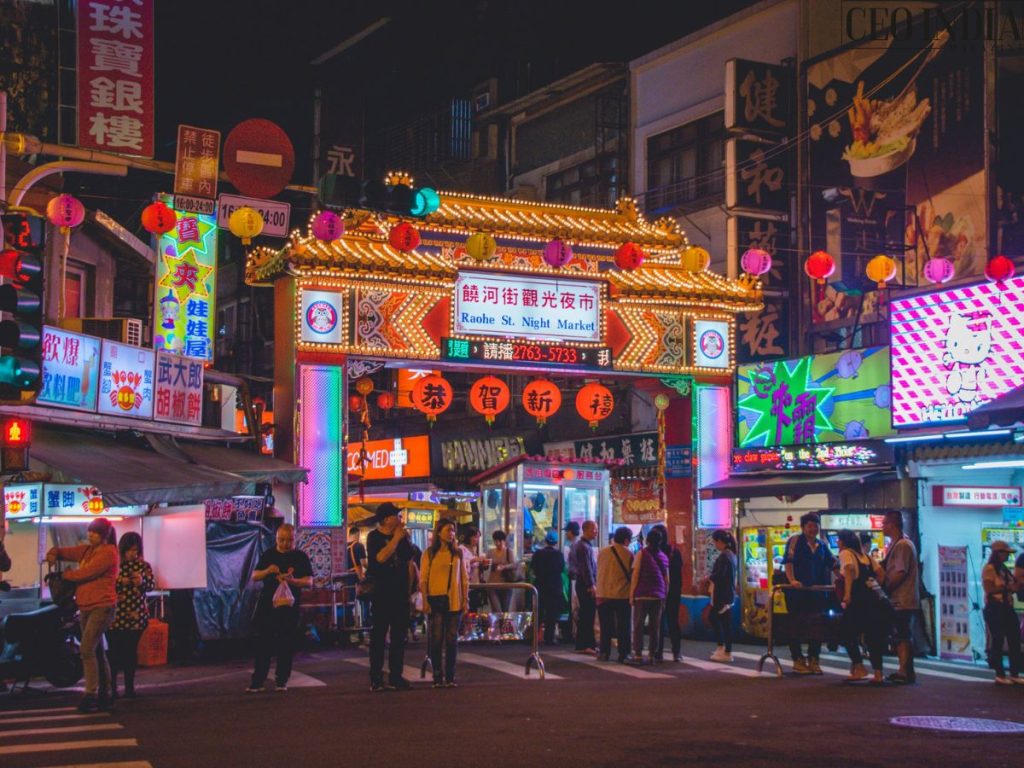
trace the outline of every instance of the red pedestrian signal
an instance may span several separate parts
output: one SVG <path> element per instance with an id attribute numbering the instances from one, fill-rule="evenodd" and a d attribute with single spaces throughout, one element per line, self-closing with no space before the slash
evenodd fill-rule
<path id="1" fill-rule="evenodd" d="M 32 421 L 25 419 L 16 417 L 3 420 L 2 447 L 9 448 L 20 448 L 31 446 L 32 429 Z"/>
<path id="2" fill-rule="evenodd" d="M 33 400 L 42 383 L 42 345 L 44 270 L 43 219 L 22 214 L 4 214 L 3 221 L 5 247 L 0 253 L 0 312 L 5 313 L 0 320 L 0 402 L 19 403 Z"/>

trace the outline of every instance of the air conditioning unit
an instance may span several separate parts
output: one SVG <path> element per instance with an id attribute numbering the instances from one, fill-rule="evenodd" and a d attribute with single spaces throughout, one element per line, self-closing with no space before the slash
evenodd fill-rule
<path id="1" fill-rule="evenodd" d="M 135 346 L 142 346 L 143 338 L 143 324 L 141 319 L 133 318 L 66 318 L 60 322 L 60 327 L 66 330 L 81 333 Z"/>

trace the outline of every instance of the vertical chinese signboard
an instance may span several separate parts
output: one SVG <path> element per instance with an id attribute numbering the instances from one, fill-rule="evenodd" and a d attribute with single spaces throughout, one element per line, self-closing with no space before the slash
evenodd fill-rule
<path id="1" fill-rule="evenodd" d="M 154 155 L 154 0 L 133 0 L 127 3 L 116 0 L 80 0 L 77 11 L 78 61 L 78 144 L 81 148 L 101 150 L 148 157 Z"/>
<path id="2" fill-rule="evenodd" d="M 44 327 L 42 362 L 42 387 L 36 402 L 85 411 L 95 411 L 97 407 L 99 370 L 100 366 L 100 340 L 50 327 Z"/>
<path id="3" fill-rule="evenodd" d="M 217 191 L 220 145 L 220 132 L 186 125 L 179 125 L 178 130 L 174 188 L 175 195 L 194 196 L 210 199 L 216 198 Z"/>
<path id="4" fill-rule="evenodd" d="M 213 325 L 215 318 L 217 235 L 216 219 L 212 216 L 179 212 L 176 227 L 158 238 L 158 255 L 154 328 L 154 348 L 206 361 L 213 360 Z"/>
<path id="5" fill-rule="evenodd" d="M 154 420 L 159 421 L 202 425 L 202 414 L 204 371 L 202 362 L 161 351 L 156 355 L 156 374 Z"/>
<path id="6" fill-rule="evenodd" d="M 98 409 L 100 413 L 146 419 L 152 418 L 154 398 L 154 352 L 148 349 L 116 343 L 105 339 L 102 343 L 102 362 L 101 366 Z"/>
<path id="7" fill-rule="evenodd" d="M 968 594 L 967 563 L 967 546 L 939 546 L 938 548 L 940 595 L 940 658 L 945 659 L 968 661 L 973 661 L 970 637 L 970 600 Z"/>

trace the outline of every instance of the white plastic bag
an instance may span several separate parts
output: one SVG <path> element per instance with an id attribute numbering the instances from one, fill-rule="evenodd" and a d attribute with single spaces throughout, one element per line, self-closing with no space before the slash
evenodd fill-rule
<path id="1" fill-rule="evenodd" d="M 275 592 L 272 599 L 272 604 L 274 608 L 290 608 L 294 606 L 295 600 L 293 593 L 287 583 L 281 582 Z"/>

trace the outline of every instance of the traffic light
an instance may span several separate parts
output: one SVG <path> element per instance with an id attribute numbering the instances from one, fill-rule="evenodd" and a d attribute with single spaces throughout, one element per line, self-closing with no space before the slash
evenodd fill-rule
<path id="1" fill-rule="evenodd" d="M 0 466 L 4 472 L 18 472 L 27 470 L 29 466 L 29 449 L 31 445 L 32 421 L 18 417 L 11 417 L 3 420 L 2 425 L 2 434 L 0 434 Z"/>
<path id="2" fill-rule="evenodd" d="M 0 349 L 0 402 L 21 403 L 31 399 L 41 386 L 44 277 L 42 257 L 44 225 L 42 218 L 21 214 L 8 214 L 3 216 L 4 248 L 0 255 L 0 313 Z"/>
<path id="3" fill-rule="evenodd" d="M 336 208 L 358 208 L 393 214 L 399 216 L 422 217 L 434 212 L 440 205 L 440 197 L 434 189 L 428 187 L 416 188 L 403 183 L 389 184 L 381 180 L 358 180 L 352 177 L 328 174 L 323 177 L 318 188 L 320 201 L 327 207 Z"/>

